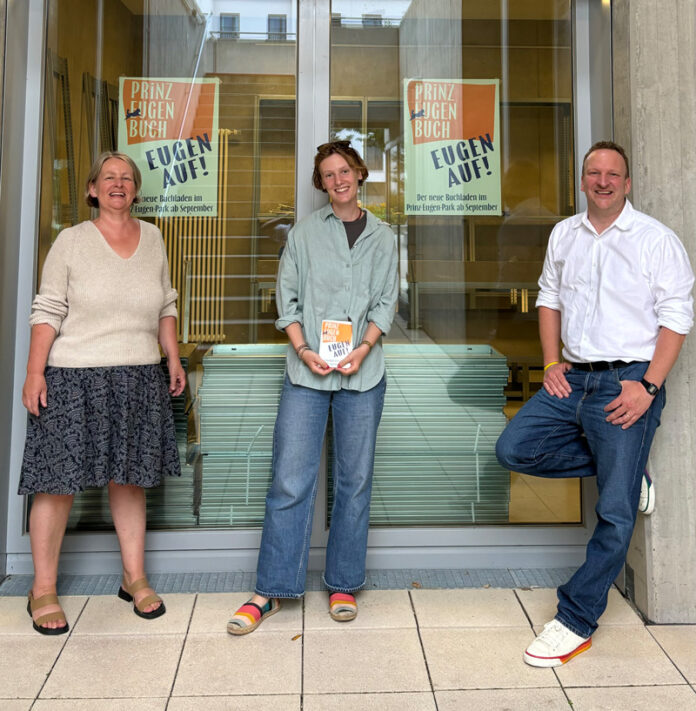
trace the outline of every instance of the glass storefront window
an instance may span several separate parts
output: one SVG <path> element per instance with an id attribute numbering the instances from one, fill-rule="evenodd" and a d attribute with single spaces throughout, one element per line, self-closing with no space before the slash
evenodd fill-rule
<path id="1" fill-rule="evenodd" d="M 274 288 L 277 259 L 295 217 L 295 79 L 297 23 L 296 2 L 257 3 L 228 0 L 48 0 L 46 73 L 38 270 L 59 230 L 93 216 L 81 197 L 92 160 L 103 150 L 133 150 L 125 146 L 123 131 L 143 131 L 145 146 L 138 166 L 147 173 L 146 147 L 152 147 L 151 162 L 170 169 L 162 190 L 152 196 L 154 210 L 136 215 L 158 225 L 165 239 L 173 284 L 179 293 L 179 336 L 182 359 L 189 375 L 189 388 L 174 404 L 183 477 L 166 480 L 160 488 L 148 491 L 148 527 L 178 528 L 202 525 L 260 525 L 263 516 L 255 502 L 265 495 L 271 465 L 266 427 L 258 436 L 249 411 L 239 426 L 223 412 L 216 422 L 216 394 L 202 402 L 198 392 L 206 390 L 203 356 L 214 344 L 285 343 L 284 336 L 275 330 Z M 90 491 L 76 496 L 68 530 L 111 528 L 106 492 Z M 231 515 L 241 486 L 241 497 L 248 502 L 246 489 L 247 459 L 237 457 L 237 446 L 246 451 L 251 443 L 264 454 L 254 463 L 251 514 Z M 185 211 L 185 206 L 205 198 L 208 212 Z M 208 183 L 197 189 L 194 171 L 209 174 Z M 226 430 L 220 445 L 215 437 L 216 427 Z M 155 152 L 163 144 L 170 150 L 171 154 Z M 194 167 L 189 166 L 191 152 L 197 156 Z M 179 187 L 187 177 L 191 189 Z M 222 506 L 225 515 L 210 514 Z M 209 99 L 215 86 L 216 104 Z M 267 406 L 273 418 L 275 403 Z"/>
<path id="2" fill-rule="evenodd" d="M 401 288 L 398 316 L 385 348 L 390 386 L 378 442 L 371 521 L 372 525 L 580 522 L 580 482 L 541 480 L 501 470 L 494 457 L 494 443 L 505 422 L 501 407 L 510 418 L 539 386 L 543 369 L 534 303 L 548 235 L 556 222 L 574 212 L 572 122 L 571 1 L 483 3 L 467 0 L 439 5 L 419 0 L 362 2 L 332 1 L 331 135 L 337 139 L 351 138 L 366 157 L 371 174 L 363 189 L 363 205 L 392 225 L 399 248 Z M 474 113 L 464 100 L 451 100 L 462 85 L 498 80 L 499 133 L 494 138 L 500 165 L 491 171 L 501 198 L 496 210 L 478 212 L 478 180 L 453 172 L 442 190 L 427 162 L 416 163 L 418 151 L 433 147 L 433 162 L 455 165 L 456 149 L 463 169 L 476 164 L 462 153 L 472 149 L 468 134 L 446 140 Z M 409 182 L 429 188 L 416 196 L 433 211 L 420 213 L 408 204 Z M 415 105 L 404 106 L 405 87 L 415 84 Z M 455 196 L 452 215 L 436 204 Z M 494 376 L 495 363 L 503 363 L 503 378 Z M 454 182 L 462 184 L 458 193 L 446 190 Z M 487 347 L 486 357 L 472 351 Z M 427 141 L 416 142 L 418 129 Z"/>
<path id="3" fill-rule="evenodd" d="M 351 140 L 366 160 L 371 175 L 361 189 L 362 205 L 391 225 L 399 253 L 400 298 L 395 326 L 385 342 L 389 384 L 378 444 L 371 523 L 375 526 L 454 526 L 471 524 L 576 523 L 581 520 L 579 483 L 540 480 L 502 470 L 493 456 L 494 441 L 505 423 L 540 385 L 542 366 L 534 301 L 547 239 L 554 224 L 575 211 L 570 0 L 430 3 L 425 0 L 333 0 L 325 30 L 330 33 L 331 60 L 329 120 L 331 137 Z M 272 433 L 283 370 L 286 337 L 275 329 L 275 275 L 285 239 L 296 218 L 295 152 L 315 149 L 296 145 L 296 96 L 297 2 L 293 0 L 47 0 L 48 10 L 38 269 L 60 229 L 92 216 L 81 196 L 93 157 L 106 148 L 123 150 L 124 126 L 136 125 L 160 132 L 158 120 L 179 121 L 182 146 L 151 160 L 169 171 L 163 190 L 152 192 L 151 211 L 140 215 L 163 231 L 174 286 L 179 290 L 179 341 L 190 387 L 174 404 L 183 476 L 147 493 L 149 529 L 261 527 L 270 471 Z M 494 165 L 489 182 L 500 193 L 496 210 L 414 212 L 410 195 L 419 178 L 408 141 L 425 103 L 409 105 L 408 85 L 461 87 L 497 81 Z M 68 529 L 86 530 L 112 527 L 105 491 L 87 491 L 76 498 Z M 169 117 L 149 116 L 143 86 L 156 93 L 166 81 L 184 88 Z M 449 181 L 466 181 L 466 170 L 484 170 L 471 155 Z M 124 99 L 127 81 L 139 81 L 141 95 L 134 105 Z M 192 172 L 208 175 L 197 190 Z M 435 161 L 449 167 L 447 149 Z M 485 131 L 475 150 L 487 151 Z M 192 213 L 172 206 L 194 205 Z"/>

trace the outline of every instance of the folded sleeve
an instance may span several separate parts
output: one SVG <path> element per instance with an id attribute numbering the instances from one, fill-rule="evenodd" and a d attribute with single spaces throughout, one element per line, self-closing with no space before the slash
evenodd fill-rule
<path id="1" fill-rule="evenodd" d="M 275 323 L 276 328 L 282 331 L 293 322 L 303 325 L 303 314 L 299 299 L 299 270 L 295 237 L 295 227 L 289 232 L 287 242 L 280 260 L 276 284 L 276 303 L 279 316 Z"/>
<path id="2" fill-rule="evenodd" d="M 163 302 L 159 317 L 160 319 L 169 316 L 177 317 L 177 309 L 176 305 L 178 294 L 176 290 L 172 287 L 171 282 L 168 262 L 163 239 L 161 234 L 158 230 L 160 244 L 162 252 L 161 282 L 163 297 Z"/>
<path id="3" fill-rule="evenodd" d="M 549 239 L 542 271 L 538 281 L 539 291 L 536 302 L 536 308 L 542 306 L 556 310 L 560 310 L 561 306 L 560 301 L 560 275 L 554 254 L 556 241 L 555 237 L 557 228 L 554 228 Z"/>
<path id="4" fill-rule="evenodd" d="M 377 281 L 374 298 L 367 313 L 367 321 L 372 322 L 386 335 L 390 330 L 395 315 L 398 296 L 398 259 L 395 240 L 391 231 L 387 228 L 388 234 L 382 238 L 386 241 L 385 257 L 383 261 L 383 268 L 376 273 Z"/>
<path id="5" fill-rule="evenodd" d="M 686 252 L 681 242 L 673 233 L 666 233 L 662 239 L 656 242 L 650 262 L 653 268 L 651 276 L 651 287 L 655 301 L 655 309 L 659 325 L 681 334 L 688 334 L 693 325 L 693 302 L 692 291 L 694 283 L 694 275 Z"/>
<path id="6" fill-rule="evenodd" d="M 29 322 L 31 326 L 44 323 L 50 325 L 58 334 L 62 323 L 68 312 L 68 292 L 69 264 L 72 242 L 63 231 L 58 236 L 48 252 L 44 263 L 39 291 L 33 301 Z"/>

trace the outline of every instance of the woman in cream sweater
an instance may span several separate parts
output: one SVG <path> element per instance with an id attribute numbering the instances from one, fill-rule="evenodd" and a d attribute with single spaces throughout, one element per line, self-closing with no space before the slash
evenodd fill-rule
<path id="1" fill-rule="evenodd" d="M 149 586 L 144 572 L 145 512 L 145 488 L 157 486 L 164 475 L 180 475 L 169 394 L 178 395 L 184 390 L 185 375 L 179 360 L 176 333 L 176 292 L 171 286 L 162 235 L 155 226 L 132 218 L 129 212 L 141 185 L 140 171 L 126 154 L 107 152 L 99 157 L 89 173 L 85 195 L 88 205 L 99 208 L 99 217 L 60 232 L 45 260 L 40 290 L 33 303 L 30 321 L 33 330 L 22 402 L 30 413 L 19 494 L 33 494 L 29 523 L 35 574 L 27 608 L 37 633 L 54 635 L 68 632 L 68 625 L 55 593 L 60 550 L 74 494 L 88 488 L 108 486 L 111 511 L 121 550 L 124 577 L 118 596 L 133 604 L 134 613 L 149 620 L 165 613 L 165 605 Z M 169 384 L 161 369 L 158 341 L 167 356 Z"/>

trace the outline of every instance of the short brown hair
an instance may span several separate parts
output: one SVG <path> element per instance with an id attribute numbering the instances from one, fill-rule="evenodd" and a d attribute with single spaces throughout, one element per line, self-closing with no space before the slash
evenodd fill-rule
<path id="1" fill-rule="evenodd" d="M 136 193 L 133 203 L 140 202 L 139 194 L 142 183 L 142 179 L 141 172 L 132 158 L 124 153 L 115 151 L 104 151 L 96 160 L 92 166 L 88 175 L 85 188 L 85 200 L 88 206 L 98 208 L 99 204 L 98 199 L 90 195 L 90 188 L 97 180 L 101 172 L 106 161 L 112 158 L 116 158 L 122 160 L 129 166 L 132 171 Z"/>
<path id="2" fill-rule="evenodd" d="M 612 150 L 618 153 L 624 160 L 626 168 L 626 178 L 630 178 L 629 163 L 628 158 L 624 148 L 618 144 L 612 141 L 598 141 L 592 145 L 583 158 L 582 167 L 582 173 L 584 176 L 585 170 L 585 166 L 587 159 L 591 153 L 597 150 Z"/>
<path id="3" fill-rule="evenodd" d="M 352 168 L 360 173 L 358 184 L 361 186 L 369 174 L 368 168 L 359 154 L 351 145 L 350 141 L 344 140 L 335 140 L 323 144 L 317 147 L 317 153 L 314 159 L 314 168 L 312 180 L 314 187 L 325 192 L 322 182 L 321 174 L 319 168 L 321 162 L 333 154 L 338 154 L 342 156 Z"/>

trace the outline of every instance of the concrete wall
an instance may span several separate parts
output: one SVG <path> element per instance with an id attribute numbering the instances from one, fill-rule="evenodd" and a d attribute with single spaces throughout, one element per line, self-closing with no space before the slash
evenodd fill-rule
<path id="1" fill-rule="evenodd" d="M 632 159 L 633 205 L 665 223 L 679 235 L 691 257 L 692 265 L 696 265 L 696 170 L 696 72 L 696 10 L 693 0 L 615 0 L 613 8 L 615 140 L 626 146 Z M 696 335 L 692 331 L 667 382 L 667 405 L 650 455 L 649 468 L 656 483 L 657 505 L 653 516 L 639 518 L 627 560 L 627 591 L 632 594 L 638 607 L 649 620 L 660 623 L 696 623 L 696 465 L 693 457 L 696 444 Z"/>

